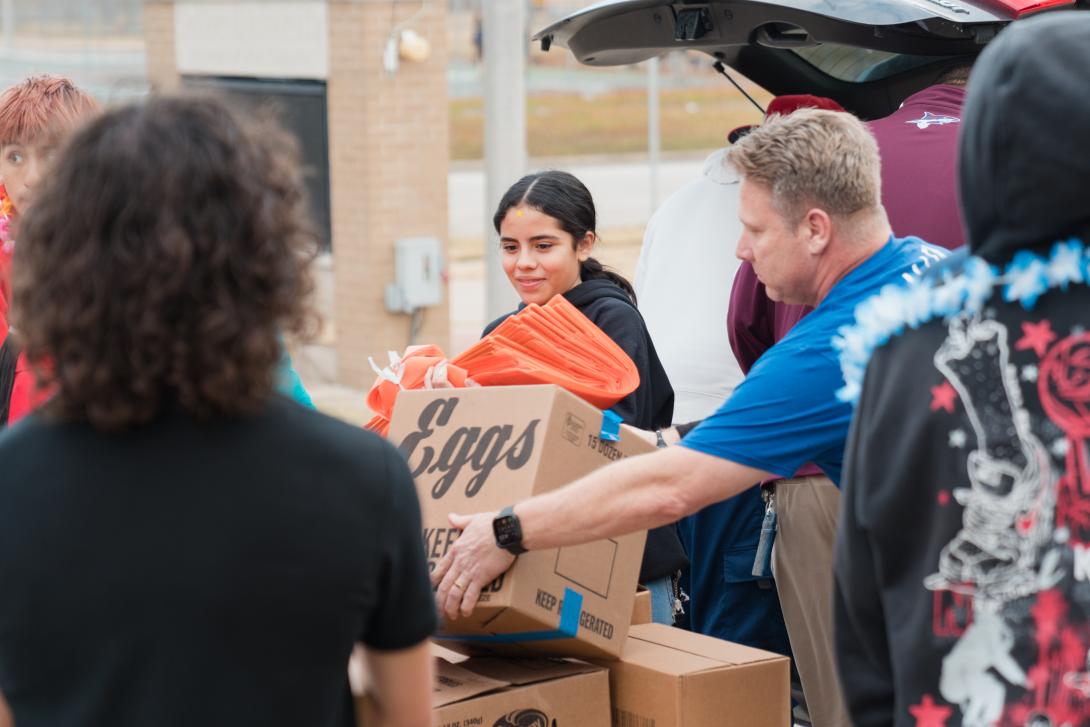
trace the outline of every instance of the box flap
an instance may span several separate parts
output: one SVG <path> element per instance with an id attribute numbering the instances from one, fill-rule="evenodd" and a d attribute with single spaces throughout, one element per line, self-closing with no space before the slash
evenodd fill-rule
<path id="1" fill-rule="evenodd" d="M 712 659 L 682 651 L 678 651 L 670 647 L 642 640 L 629 638 L 625 643 L 620 661 L 623 664 L 646 669 L 656 673 L 679 677 L 689 674 L 694 674 L 716 669 L 730 668 L 732 666 L 720 660 Z M 609 662 L 599 661 L 604 666 L 609 666 Z"/>
<path id="2" fill-rule="evenodd" d="M 467 669 L 463 665 L 454 665 L 440 658 L 436 658 L 436 678 L 432 698 L 432 707 L 436 708 L 508 687 L 512 683 L 479 674 Z"/>
<path id="3" fill-rule="evenodd" d="M 601 668 L 594 665 L 573 660 L 543 657 L 539 658 L 502 658 L 481 656 L 471 658 L 459 665 L 481 676 L 519 686 L 596 671 Z"/>
<path id="4" fill-rule="evenodd" d="M 787 658 L 781 655 L 659 624 L 634 625 L 630 630 L 623 658 L 629 660 L 631 643 L 633 655 L 646 650 L 640 648 L 639 644 L 667 647 L 675 653 L 669 660 L 675 669 L 684 667 L 684 671 L 674 673 L 689 673 L 719 666 L 734 666 Z M 665 653 L 655 649 L 656 653 Z"/>
<path id="5" fill-rule="evenodd" d="M 434 642 L 429 642 L 429 651 L 433 657 L 444 660 L 452 664 L 460 664 L 468 659 L 468 656 Z"/>

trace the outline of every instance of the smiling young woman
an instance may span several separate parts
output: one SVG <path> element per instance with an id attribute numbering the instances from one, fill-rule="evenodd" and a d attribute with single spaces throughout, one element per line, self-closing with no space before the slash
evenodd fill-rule
<path id="1" fill-rule="evenodd" d="M 521 299 L 520 309 L 529 304 L 544 304 L 557 295 L 563 295 L 622 348 L 630 356 L 640 372 L 640 388 L 612 407 L 627 423 L 646 430 L 668 426 L 672 416 L 674 394 L 642 318 L 636 307 L 636 296 L 630 283 L 622 276 L 603 267 L 591 254 L 597 239 L 595 206 L 589 190 L 575 177 L 567 172 L 550 170 L 524 176 L 504 194 L 492 219 L 500 238 L 500 254 L 505 273 Z M 492 322 L 484 331 L 485 336 L 508 317 L 509 313 Z"/>
<path id="2" fill-rule="evenodd" d="M 591 254 L 597 238 L 595 206 L 590 192 L 575 176 L 562 171 L 550 170 L 527 175 L 514 184 L 501 199 L 492 221 L 500 237 L 500 255 L 506 275 L 521 299 L 520 309 L 529 304 L 544 304 L 557 295 L 563 295 L 628 354 L 640 373 L 640 386 L 612 408 L 628 424 L 650 431 L 670 425 L 675 396 L 636 304 L 636 296 L 630 283 L 622 276 L 605 268 Z M 672 622 L 673 601 L 671 579 L 688 562 L 673 525 L 650 531 L 639 581 L 651 587 L 659 621 Z M 483 332 L 486 336 L 508 317 L 509 313 L 490 323 Z"/>

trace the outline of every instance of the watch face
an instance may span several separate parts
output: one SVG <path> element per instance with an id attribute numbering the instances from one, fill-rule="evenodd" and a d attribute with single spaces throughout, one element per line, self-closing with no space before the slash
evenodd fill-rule
<path id="1" fill-rule="evenodd" d="M 507 515 L 495 519 L 493 523 L 495 536 L 499 544 L 503 546 L 518 542 L 521 538 L 521 534 L 519 524 L 517 518 L 513 515 Z"/>

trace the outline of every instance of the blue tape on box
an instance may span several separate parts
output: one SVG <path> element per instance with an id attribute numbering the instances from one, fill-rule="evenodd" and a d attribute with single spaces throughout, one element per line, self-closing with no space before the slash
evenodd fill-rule
<path id="1" fill-rule="evenodd" d="M 574 638 L 578 630 L 583 600 L 582 594 L 569 588 L 565 588 L 560 615 L 560 622 L 558 628 L 554 630 L 532 631 L 507 634 L 483 635 L 461 635 L 439 634 L 434 638 L 445 640 L 481 643 L 516 643 Z"/>
<path id="2" fill-rule="evenodd" d="M 612 410 L 604 410 L 599 438 L 602 440 L 615 442 L 620 440 L 620 431 L 619 427 L 622 422 L 622 418 Z"/>

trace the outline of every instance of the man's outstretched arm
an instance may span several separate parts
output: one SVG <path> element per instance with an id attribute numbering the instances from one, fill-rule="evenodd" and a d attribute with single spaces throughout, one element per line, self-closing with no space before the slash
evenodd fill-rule
<path id="1" fill-rule="evenodd" d="M 764 471 L 682 447 L 672 447 L 653 453 L 629 458 L 595 471 L 562 488 L 518 503 L 513 510 L 521 522 L 525 549 L 542 549 L 574 545 L 669 524 L 712 503 L 724 500 L 773 475 Z M 439 608 L 451 618 L 472 613 L 482 588 L 509 568 L 515 557 L 496 546 L 491 523 L 496 513 L 481 513 L 469 516 L 451 515 L 451 524 L 464 532 L 439 562 L 431 578 L 438 587 L 436 597 Z"/>

